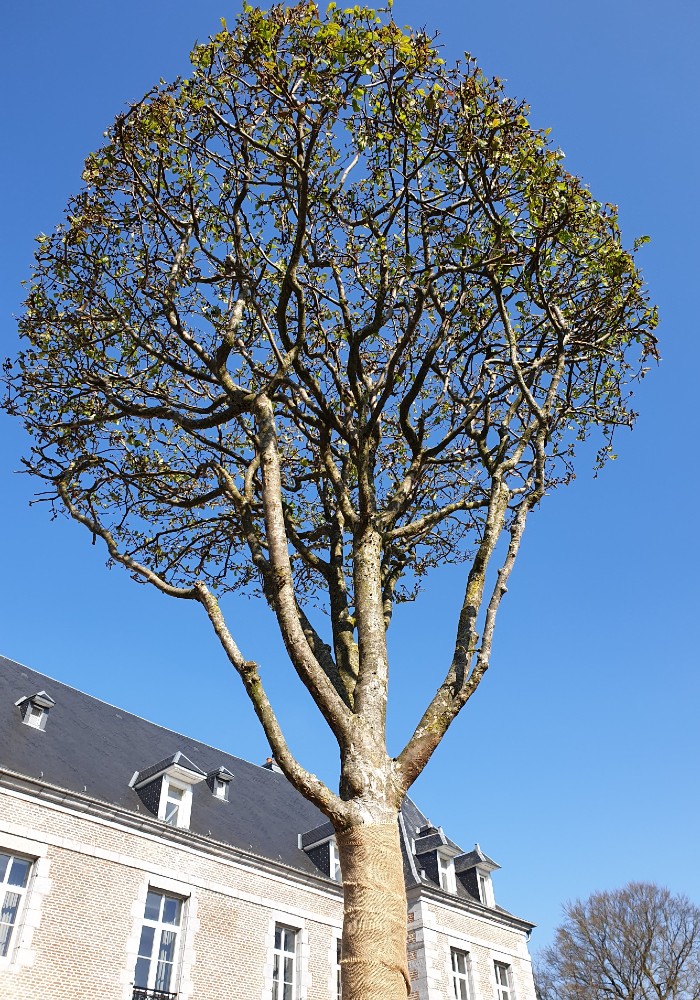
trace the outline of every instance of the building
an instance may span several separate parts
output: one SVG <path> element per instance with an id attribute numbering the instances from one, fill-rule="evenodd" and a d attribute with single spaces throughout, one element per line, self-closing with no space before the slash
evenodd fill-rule
<path id="1" fill-rule="evenodd" d="M 321 813 L 291 787 L 272 760 L 260 767 L 133 716 L 9 660 L 0 657 L 0 1000 L 338 1000 L 342 889 L 332 828 Z M 465 853 L 407 799 L 400 818 L 408 901 L 408 948 L 413 1000 L 535 1000 L 527 941 L 533 925 L 504 911 L 495 901 L 490 875 L 499 866 L 477 847 Z"/>

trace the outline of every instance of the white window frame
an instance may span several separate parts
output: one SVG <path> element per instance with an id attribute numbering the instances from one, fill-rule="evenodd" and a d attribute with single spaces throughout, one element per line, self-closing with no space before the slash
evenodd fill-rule
<path id="1" fill-rule="evenodd" d="M 287 1000 L 285 996 L 285 986 L 289 983 L 291 987 L 291 993 L 288 1000 L 297 1000 L 299 991 L 299 951 L 300 937 L 298 928 L 282 922 L 276 922 L 275 927 L 272 954 L 273 963 L 272 976 L 272 1000 Z M 292 972 L 290 982 L 286 977 L 286 964 L 290 959 L 292 963 Z M 288 935 L 292 936 L 293 947 L 289 951 L 285 946 Z M 278 948 L 277 941 L 278 934 L 282 940 Z"/>
<path id="2" fill-rule="evenodd" d="M 27 900 L 32 882 L 34 866 L 36 859 L 25 854 L 0 848 L 0 852 L 8 858 L 7 865 L 0 884 L 0 915 L 4 907 L 6 898 L 9 894 L 19 896 L 12 926 L 3 924 L 1 926 L 10 926 L 5 955 L 0 954 L 0 959 L 11 961 L 22 929 Z M 27 863 L 26 883 L 21 886 L 13 885 L 7 882 L 15 860 Z"/>
<path id="3" fill-rule="evenodd" d="M 438 879 L 440 887 L 444 890 L 453 894 L 456 893 L 456 882 L 453 857 L 438 850 L 437 853 Z"/>
<path id="4" fill-rule="evenodd" d="M 340 988 L 340 962 L 342 942 L 342 929 L 338 927 L 333 928 L 327 953 L 328 959 L 328 991 L 327 995 L 330 1000 L 340 1000 L 341 996 Z"/>
<path id="5" fill-rule="evenodd" d="M 29 704 L 24 720 L 25 724 L 33 728 L 44 731 L 45 723 L 46 710 L 40 706 Z"/>
<path id="6" fill-rule="evenodd" d="M 493 965 L 495 985 L 495 996 L 496 1000 L 515 1000 L 515 993 L 513 985 L 513 978 L 512 967 L 510 963 L 499 959 L 494 959 Z M 499 978 L 499 970 L 504 971 L 506 983 L 502 983 Z"/>
<path id="7" fill-rule="evenodd" d="M 9 833 L 1 832 L 0 837 L 0 851 L 5 854 L 22 857 L 32 863 L 21 903 L 17 913 L 7 953 L 4 957 L 0 957 L 0 971 L 32 966 L 36 959 L 36 952 L 32 945 L 35 931 L 41 924 L 44 899 L 51 892 L 50 863 L 48 856 L 48 844 Z"/>
<path id="8" fill-rule="evenodd" d="M 162 780 L 158 814 L 158 818 L 176 828 L 189 829 L 191 815 L 192 797 L 191 785 L 178 781 L 168 775 L 164 775 Z M 167 818 L 169 799 L 169 793 L 171 788 L 175 789 L 182 794 L 178 807 L 176 822 L 169 822 Z"/>
<path id="9" fill-rule="evenodd" d="M 149 887 L 149 894 L 160 895 L 159 912 L 158 918 L 150 918 L 145 915 L 145 905 L 141 923 L 141 933 L 146 926 L 154 929 L 153 940 L 149 957 L 137 953 L 137 963 L 140 958 L 148 957 L 149 968 L 146 985 L 138 987 L 134 984 L 134 989 L 141 989 L 174 994 L 178 992 L 182 936 L 186 923 L 185 914 L 186 900 L 180 896 L 155 887 Z M 173 933 L 175 939 L 170 974 L 166 988 L 156 984 L 159 962 L 158 957 L 162 940 L 163 933 Z M 162 915 L 166 899 L 176 900 L 180 904 L 179 915 L 179 920 L 177 924 L 167 922 L 162 919 Z"/>
<path id="10" fill-rule="evenodd" d="M 477 868 L 477 882 L 480 901 L 485 905 L 493 908 L 495 904 L 492 880 L 490 874 Z"/>
<path id="11" fill-rule="evenodd" d="M 309 970 L 310 949 L 309 944 L 309 935 L 305 918 L 293 910 L 277 910 L 269 912 L 268 932 L 265 936 L 266 960 L 264 971 L 264 986 L 262 992 L 262 1000 L 273 1000 L 274 992 L 273 975 L 274 971 L 275 931 L 279 925 L 296 932 L 296 949 L 295 980 L 292 1000 L 307 1000 L 311 983 L 311 974 Z"/>
<path id="12" fill-rule="evenodd" d="M 342 875 L 340 865 L 339 853 L 337 843 L 335 837 L 333 837 L 328 841 L 329 847 L 329 874 L 330 878 L 337 882 L 342 882 Z"/>
<path id="13" fill-rule="evenodd" d="M 192 884 L 151 872 L 143 880 L 134 899 L 131 910 L 133 920 L 129 936 L 126 941 L 126 959 L 124 967 L 119 975 L 122 991 L 120 1000 L 133 1000 L 135 972 L 139 949 L 148 892 L 152 891 L 179 898 L 184 901 L 180 925 L 179 952 L 177 974 L 178 1000 L 191 1000 L 196 995 L 192 979 L 193 969 L 197 961 L 195 942 L 200 926 L 198 915 L 198 890 Z"/>
<path id="14" fill-rule="evenodd" d="M 450 948 L 450 961 L 452 988 L 455 1000 L 473 1000 L 474 993 L 472 983 L 471 961 L 470 952 L 462 948 L 451 945 Z M 456 968 L 457 964 L 456 959 L 463 959 L 464 971 Z M 459 988 L 460 984 L 464 984 L 466 994 L 466 998 L 463 997 Z"/>

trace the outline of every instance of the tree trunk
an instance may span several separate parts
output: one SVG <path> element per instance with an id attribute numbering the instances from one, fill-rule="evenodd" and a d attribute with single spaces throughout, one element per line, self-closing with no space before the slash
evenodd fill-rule
<path id="1" fill-rule="evenodd" d="M 343 1000 L 405 1000 L 410 990 L 406 953 L 407 921 L 406 894 L 398 826 L 396 822 L 353 826 L 336 834 L 344 888 L 344 920 L 342 944 L 341 979 Z"/>

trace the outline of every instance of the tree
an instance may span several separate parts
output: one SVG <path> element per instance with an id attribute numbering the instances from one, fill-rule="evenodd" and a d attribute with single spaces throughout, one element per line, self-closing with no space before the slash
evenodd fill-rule
<path id="1" fill-rule="evenodd" d="M 556 932 L 554 944 L 543 951 L 536 972 L 537 993 L 542 1000 L 697 1000 L 700 996 L 700 909 L 682 895 L 674 896 L 666 889 L 653 884 L 633 882 L 618 890 L 595 893 L 586 900 L 567 904 L 564 909 L 566 919 Z"/>
<path id="2" fill-rule="evenodd" d="M 8 409 L 22 417 L 34 441 L 26 469 L 44 482 L 44 499 L 82 523 L 133 576 L 172 597 L 200 603 L 242 681 L 282 771 L 335 825 L 344 881 L 343 994 L 349 1000 L 400 997 L 406 993 L 405 897 L 396 821 L 401 801 L 489 666 L 495 622 L 529 514 L 547 492 L 572 479 L 575 448 L 599 432 L 599 463 L 612 453 L 612 431 L 633 421 L 628 389 L 654 351 L 654 319 L 631 253 L 622 247 L 614 206 L 599 204 L 527 119 L 527 107 L 505 97 L 499 82 L 486 80 L 471 59 L 449 69 L 425 33 L 399 29 L 388 12 L 301 3 L 264 12 L 245 4 L 237 23 L 193 50 L 191 78 L 159 85 L 114 122 L 103 148 L 86 159 L 83 189 L 70 201 L 63 226 L 38 238 L 37 263 L 20 326 L 27 345 L 8 373 Z M 389 667 L 386 638 L 395 603 L 412 599 L 430 569 L 451 560 L 466 562 L 465 592 L 452 657 L 409 741 L 395 757 L 387 750 L 385 728 Z M 245 590 L 262 594 L 276 616 L 290 662 L 339 742 L 340 788 L 329 789 L 290 753 L 255 663 L 240 649 L 225 620 L 221 597 Z"/>

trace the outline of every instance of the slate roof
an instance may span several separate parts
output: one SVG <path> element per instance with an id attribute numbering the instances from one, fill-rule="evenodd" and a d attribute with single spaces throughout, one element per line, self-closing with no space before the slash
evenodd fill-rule
<path id="1" fill-rule="evenodd" d="M 133 785 L 173 764 L 190 768 L 200 776 L 223 770 L 231 774 L 228 801 L 215 797 L 207 781 L 200 781 L 192 786 L 191 832 L 319 878 L 323 874 L 299 845 L 300 834 L 304 847 L 333 834 L 326 817 L 294 789 L 278 768 L 259 766 L 142 719 L 0 655 L 0 768 L 152 819 Z M 426 884 L 411 845 L 429 822 L 408 796 L 402 807 L 400 821 L 406 887 Z M 15 702 L 45 689 L 54 702 L 45 732 L 24 724 Z M 438 838 L 461 855 L 461 848 L 443 836 Z M 471 899 L 459 884 L 457 894 Z"/>
<path id="2" fill-rule="evenodd" d="M 292 787 L 281 773 L 251 763 L 154 724 L 101 701 L 6 658 L 0 656 L 0 767 L 109 804 L 148 816 L 136 790 L 128 784 L 136 772 L 144 773 L 157 763 L 159 770 L 180 751 L 204 775 L 225 766 L 232 774 L 228 802 L 215 797 L 205 780 L 193 785 L 190 830 L 220 842 L 318 876 L 320 871 L 298 846 L 298 834 L 319 827 L 327 818 Z M 15 701 L 45 688 L 55 702 L 44 732 L 24 724 Z M 236 808 L 236 803 L 245 803 L 245 808 Z"/>

